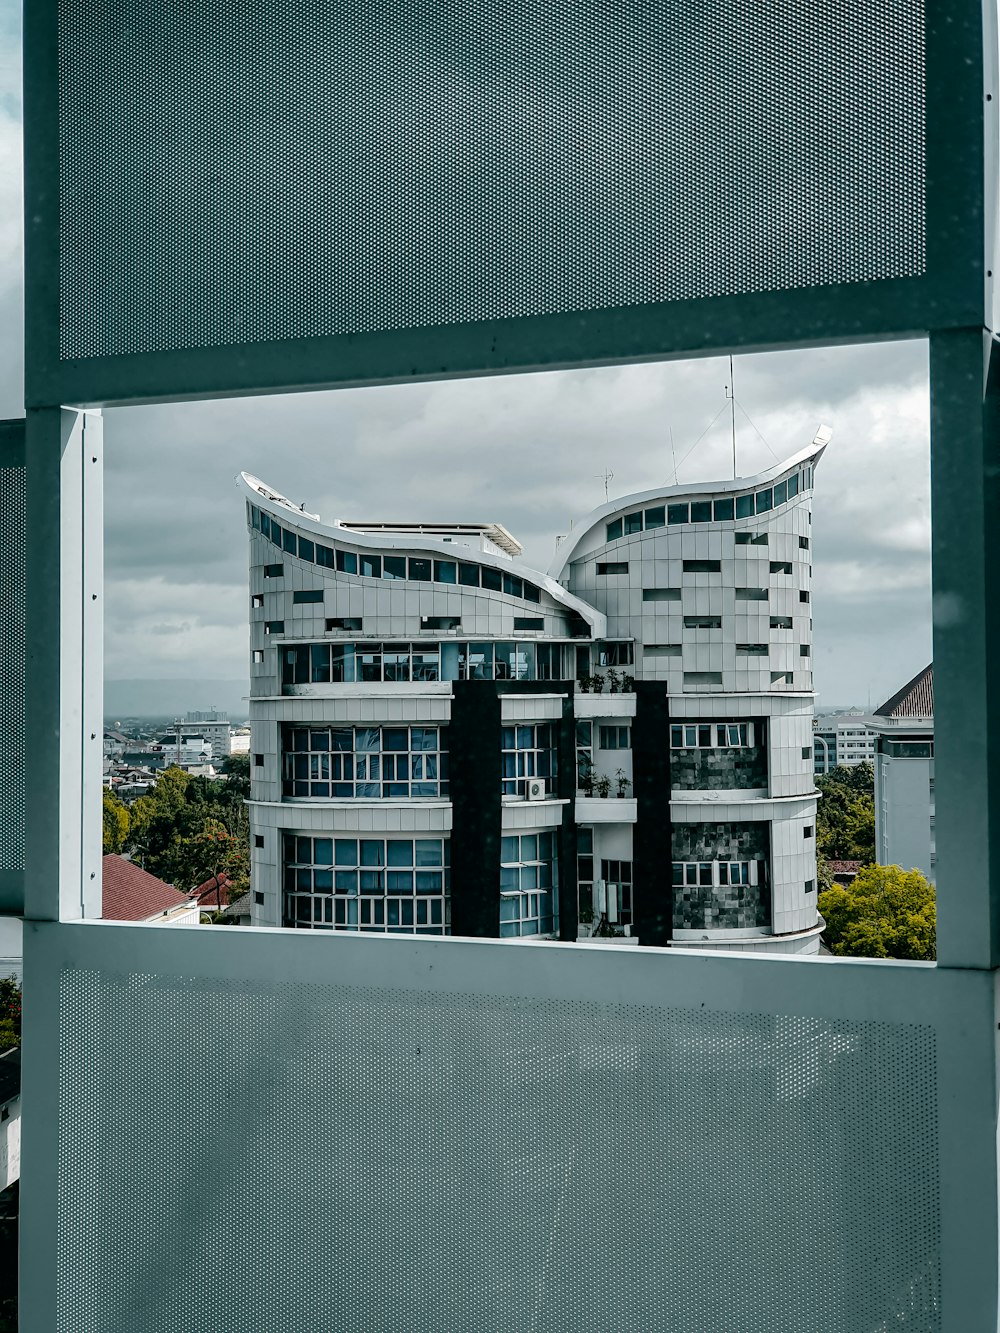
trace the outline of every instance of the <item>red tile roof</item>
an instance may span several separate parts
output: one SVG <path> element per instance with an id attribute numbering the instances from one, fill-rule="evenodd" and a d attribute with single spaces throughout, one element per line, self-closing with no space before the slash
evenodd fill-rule
<path id="1" fill-rule="evenodd" d="M 858 874 L 863 864 L 860 860 L 831 860 L 827 862 L 830 872 L 834 875 Z"/>
<path id="2" fill-rule="evenodd" d="M 192 890 L 192 894 L 197 898 L 200 906 L 206 909 L 217 909 L 228 905 L 231 881 L 224 871 L 212 877 Z"/>
<path id="3" fill-rule="evenodd" d="M 933 668 L 932 663 L 917 675 L 892 697 L 875 710 L 875 716 L 895 718 L 932 718 L 934 711 Z"/>
<path id="4" fill-rule="evenodd" d="M 102 869 L 102 918 L 123 921 L 142 921 L 188 902 L 189 897 L 136 865 L 114 854 L 103 856 Z"/>

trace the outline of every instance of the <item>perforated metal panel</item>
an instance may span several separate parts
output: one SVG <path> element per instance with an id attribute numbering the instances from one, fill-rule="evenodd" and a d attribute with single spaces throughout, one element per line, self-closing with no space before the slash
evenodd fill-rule
<path id="1" fill-rule="evenodd" d="M 220 1333 L 321 1330 L 392 1331 L 670 1330 L 674 1333 L 884 1333 L 899 1326 L 916 1333 L 940 1329 L 935 1034 L 928 1026 L 562 1000 L 263 982 L 67 969 L 61 987 L 58 1304 L 60 1333 L 207 1330 Z M 452 952 L 432 956 L 447 972 Z"/>
<path id="2" fill-rule="evenodd" d="M 25 497 L 24 447 L 21 424 L 0 423 L 0 511 L 4 517 L 0 527 L 0 872 L 21 872 L 24 868 L 25 733 L 24 724 L 25 688 Z"/>
<path id="3" fill-rule="evenodd" d="M 238 5 L 196 0 L 178 7 L 119 0 L 60 4 L 61 355 L 67 359 L 446 325 L 921 275 L 925 269 L 924 5 L 921 0 L 840 0 L 734 5 L 727 0 L 653 0 L 630 6 L 614 0 L 380 0 L 248 0 Z"/>

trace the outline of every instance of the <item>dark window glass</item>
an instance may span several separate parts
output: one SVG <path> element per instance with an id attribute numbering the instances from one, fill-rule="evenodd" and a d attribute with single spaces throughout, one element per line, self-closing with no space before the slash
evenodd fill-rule
<path id="1" fill-rule="evenodd" d="M 606 539 L 608 542 L 616 540 L 622 536 L 623 530 L 623 520 L 620 518 L 606 524 Z"/>
<path id="2" fill-rule="evenodd" d="M 799 536 L 798 540 L 798 544 L 800 549 L 809 549 L 810 543 L 808 538 L 804 536 Z"/>
<path id="3" fill-rule="evenodd" d="M 691 521 L 695 523 L 712 521 L 712 501 L 699 501 L 691 503 Z"/>
<path id="4" fill-rule="evenodd" d="M 733 520 L 734 516 L 734 498 L 727 498 L 714 501 L 714 520 L 719 521 Z"/>
<path id="5" fill-rule="evenodd" d="M 792 574 L 792 569 L 791 562 L 783 561 L 771 561 L 769 566 L 771 574 L 777 573 Z"/>
<path id="6" fill-rule="evenodd" d="M 627 574 L 629 569 L 629 562 L 598 562 L 596 569 L 597 574 L 602 576 L 609 575 L 620 575 Z"/>
<path id="7" fill-rule="evenodd" d="M 298 590 L 293 592 L 293 604 L 322 603 L 323 599 L 323 590 Z"/>
<path id="8" fill-rule="evenodd" d="M 283 550 L 296 556 L 297 552 L 297 538 L 294 532 L 285 529 L 283 536 Z"/>
<path id="9" fill-rule="evenodd" d="M 383 568 L 382 577 L 385 579 L 405 579 L 406 575 L 406 558 L 401 556 L 387 556 L 383 558 Z"/>
<path id="10" fill-rule="evenodd" d="M 768 511 L 772 508 L 772 501 L 773 497 L 771 487 L 756 493 L 756 512 L 760 513 Z"/>
<path id="11" fill-rule="evenodd" d="M 802 590 L 799 593 L 799 598 L 800 602 L 804 603 L 808 603 L 810 600 L 810 592 Z"/>
<path id="12" fill-rule="evenodd" d="M 774 499 L 774 506 L 777 507 L 785 503 L 787 498 L 787 481 L 783 481 L 775 485 L 773 493 Z"/>
<path id="13" fill-rule="evenodd" d="M 536 604 L 540 603 L 541 596 L 540 589 L 531 583 L 525 580 L 523 596 L 525 600 Z"/>
<path id="14" fill-rule="evenodd" d="M 505 594 L 521 598 L 523 591 L 523 584 L 521 579 L 514 575 L 503 573 L 503 590 Z"/>
<path id="15" fill-rule="evenodd" d="M 250 510 L 252 527 L 259 530 L 260 526 L 260 512 L 257 506 L 250 505 Z"/>
<path id="16" fill-rule="evenodd" d="M 284 633 L 284 622 L 280 620 L 276 621 L 265 622 L 265 634 L 277 634 Z"/>
<path id="17" fill-rule="evenodd" d="M 737 496 L 735 508 L 736 518 L 740 518 L 752 516 L 754 512 L 754 496 L 751 494 Z"/>
<path id="18" fill-rule="evenodd" d="M 413 558 L 412 556 L 409 560 L 409 578 L 414 581 L 431 581 L 432 573 L 432 564 L 430 560 L 425 558 Z"/>
<path id="19" fill-rule="evenodd" d="M 358 571 L 360 575 L 367 577 L 380 578 L 381 574 L 382 560 L 381 556 L 363 553 L 359 553 L 358 560 Z"/>
<path id="20" fill-rule="evenodd" d="M 260 517 L 260 530 L 264 536 L 270 536 L 270 516 L 265 512 L 261 510 Z"/>
<path id="21" fill-rule="evenodd" d="M 272 542 L 280 548 L 282 543 L 282 528 L 276 521 L 272 519 L 271 524 L 271 530 L 270 534 Z"/>
<path id="22" fill-rule="evenodd" d="M 298 542 L 298 550 L 299 558 L 310 562 L 314 561 L 314 543 L 310 540 L 300 536 Z"/>
<path id="23" fill-rule="evenodd" d="M 316 549 L 316 564 L 330 568 L 335 568 L 335 558 L 333 549 L 321 544 L 317 544 Z"/>
<path id="24" fill-rule="evenodd" d="M 463 586 L 475 587 L 479 586 L 479 566 L 474 564 L 460 563 L 458 568 L 459 580 L 459 584 Z"/>
<path id="25" fill-rule="evenodd" d="M 283 577 L 283 564 L 271 564 L 263 566 L 264 579 L 273 578 L 278 578 Z"/>
<path id="26" fill-rule="evenodd" d="M 683 524 L 688 522 L 689 508 L 688 503 L 675 503 L 667 506 L 667 520 L 668 524 Z"/>
<path id="27" fill-rule="evenodd" d="M 799 481 L 798 474 L 794 474 L 787 479 L 787 492 L 789 500 L 798 494 L 799 486 Z"/>
<path id="28" fill-rule="evenodd" d="M 717 560 L 703 560 L 694 559 L 683 561 L 683 572 L 688 573 L 711 572 L 721 572 L 721 561 Z"/>
<path id="29" fill-rule="evenodd" d="M 483 588 L 496 591 L 502 591 L 502 576 L 499 570 L 484 565 L 481 569 L 481 582 Z"/>
<path id="30" fill-rule="evenodd" d="M 626 534 L 630 534 L 642 531 L 643 525 L 643 516 L 641 511 L 624 516 L 624 530 Z"/>
<path id="31" fill-rule="evenodd" d="M 357 574 L 357 557 L 355 553 L 338 548 L 336 552 L 336 566 L 338 571 L 349 574 Z"/>
<path id="32" fill-rule="evenodd" d="M 540 617 L 514 617 L 514 630 L 544 630 L 544 618 Z"/>
<path id="33" fill-rule="evenodd" d="M 666 520 L 666 513 L 665 506 L 657 506 L 645 510 L 645 526 L 646 530 L 664 527 Z"/>
<path id="34" fill-rule="evenodd" d="M 453 585 L 457 583 L 457 562 L 434 560 L 434 581 L 436 582 Z"/>

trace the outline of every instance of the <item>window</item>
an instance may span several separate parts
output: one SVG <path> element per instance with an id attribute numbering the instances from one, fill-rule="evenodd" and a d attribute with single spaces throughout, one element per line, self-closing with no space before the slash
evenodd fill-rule
<path id="1" fill-rule="evenodd" d="M 756 513 L 766 512 L 771 510 L 773 501 L 773 493 L 771 488 L 756 492 Z"/>
<path id="2" fill-rule="evenodd" d="M 261 834 L 254 834 L 254 844 L 256 848 L 264 848 L 264 836 Z"/>
<path id="3" fill-rule="evenodd" d="M 286 686 L 311 683 L 341 683 L 359 681 L 434 681 L 440 679 L 440 647 L 436 644 L 406 644 L 384 645 L 380 643 L 321 643 L 284 648 L 282 659 L 282 684 Z"/>
<path id="4" fill-rule="evenodd" d="M 480 572 L 480 576 L 481 586 L 485 589 L 498 592 L 502 591 L 502 574 L 500 570 L 487 566 L 482 566 Z"/>
<path id="5" fill-rule="evenodd" d="M 546 783 L 546 794 L 554 793 L 557 773 L 557 729 L 553 723 L 525 724 L 503 727 L 501 733 L 501 754 L 502 795 L 527 797 L 527 784 L 530 779 L 542 778 Z"/>
<path id="6" fill-rule="evenodd" d="M 376 578 L 381 578 L 382 558 L 378 555 L 373 555 L 362 552 L 358 554 L 358 572 L 361 576 Z"/>
<path id="7" fill-rule="evenodd" d="M 632 665 L 634 660 L 634 646 L 631 641 L 609 642 L 600 645 L 598 653 L 598 664 L 603 667 L 615 667 Z"/>
<path id="8" fill-rule="evenodd" d="M 708 748 L 744 748 L 754 745 L 754 724 L 746 722 L 719 723 L 703 722 L 686 722 L 671 724 L 671 748 L 677 749 Z"/>
<path id="9" fill-rule="evenodd" d="M 599 902 L 610 924 L 631 925 L 633 920 L 632 878 L 632 863 L 628 861 L 601 859 L 601 879 L 604 883 L 603 904 Z"/>
<path id="10" fill-rule="evenodd" d="M 599 576 L 610 575 L 618 575 L 627 574 L 629 569 L 629 562 L 597 562 L 596 572 Z"/>
<path id="11" fill-rule="evenodd" d="M 753 644 L 755 643 L 741 644 L 736 644 L 736 652 L 737 656 L 768 656 L 768 644 Z"/>
<path id="12" fill-rule="evenodd" d="M 540 617 L 515 617 L 513 625 L 515 631 L 520 630 L 524 631 L 531 630 L 540 631 L 544 629 L 544 618 Z"/>
<path id="13" fill-rule="evenodd" d="M 658 644 L 651 643 L 643 645 L 643 657 L 680 657 L 682 654 L 682 645 Z"/>
<path id="14" fill-rule="evenodd" d="M 563 662 L 562 645 L 558 644 L 539 643 L 535 645 L 536 665 L 535 677 L 540 680 L 558 680 L 563 678 Z"/>
<path id="15" fill-rule="evenodd" d="M 361 631 L 363 626 L 362 618 L 358 617 L 336 617 L 326 619 L 325 628 L 327 632 L 340 631 Z"/>
<path id="16" fill-rule="evenodd" d="M 785 503 L 787 498 L 787 480 L 774 485 L 773 492 L 774 507 L 776 508 Z"/>
<path id="17" fill-rule="evenodd" d="M 788 478 L 787 487 L 788 498 L 791 499 L 798 494 L 799 486 L 799 478 L 798 474 L 794 474 Z"/>
<path id="18" fill-rule="evenodd" d="M 792 629 L 792 617 L 788 616 L 772 616 L 770 619 L 770 629 Z"/>
<path id="19" fill-rule="evenodd" d="M 689 505 L 686 503 L 676 503 L 667 505 L 667 523 L 671 525 L 676 524 L 686 524 L 689 520 Z"/>
<path id="20" fill-rule="evenodd" d="M 555 835 L 551 832 L 501 837 L 501 877 L 500 936 L 504 938 L 554 933 L 557 926 L 555 907 L 555 892 L 558 881 L 557 847 Z"/>
<path id="21" fill-rule="evenodd" d="M 530 582 L 525 581 L 523 587 L 523 595 L 525 600 L 536 604 L 540 603 L 541 597 L 540 589 Z"/>
<path id="22" fill-rule="evenodd" d="M 722 672 L 683 672 L 683 684 L 685 688 L 696 688 L 722 684 Z"/>
<path id="23" fill-rule="evenodd" d="M 735 510 L 737 519 L 748 517 L 754 515 L 754 498 L 752 494 L 736 496 L 736 506 Z"/>
<path id="24" fill-rule="evenodd" d="M 479 574 L 479 566 L 474 564 L 460 563 L 458 567 L 459 583 L 462 586 L 478 587 L 480 583 Z"/>
<path id="25" fill-rule="evenodd" d="M 457 563 L 453 561 L 446 561 L 434 560 L 434 581 L 445 584 L 453 585 L 457 585 Z"/>
<path id="26" fill-rule="evenodd" d="M 260 512 L 257 506 L 249 505 L 252 527 L 259 530 L 260 526 Z"/>
<path id="27" fill-rule="evenodd" d="M 300 559 L 312 562 L 314 559 L 314 542 L 300 535 L 298 541 L 298 554 Z"/>
<path id="28" fill-rule="evenodd" d="M 521 598 L 523 593 L 523 582 L 519 577 L 510 574 L 504 573 L 502 577 L 503 587 L 503 592 L 507 595 Z"/>
<path id="29" fill-rule="evenodd" d="M 251 609 L 263 609 L 263 594 L 253 594 L 251 597 Z"/>
<path id="30" fill-rule="evenodd" d="M 293 592 L 293 604 L 307 604 L 322 603 L 323 599 L 323 591 L 319 589 L 313 590 L 297 590 Z"/>
<path id="31" fill-rule="evenodd" d="M 695 615 L 684 616 L 684 627 L 687 629 L 721 629 L 722 625 L 721 617 L 717 616 Z"/>
<path id="32" fill-rule="evenodd" d="M 664 527 L 666 520 L 666 515 L 665 506 L 661 506 L 653 507 L 645 510 L 645 528 L 648 530 Z"/>
<path id="33" fill-rule="evenodd" d="M 335 553 L 333 549 L 321 544 L 316 544 L 316 563 L 321 566 L 331 568 L 335 568 Z"/>
<path id="34" fill-rule="evenodd" d="M 813 893 L 815 890 L 815 880 L 806 880 L 804 886 L 804 891 L 806 895 Z"/>
<path id="35" fill-rule="evenodd" d="M 755 885 L 758 881 L 758 862 L 722 861 L 672 863 L 673 887 L 706 888 Z"/>
<path id="36" fill-rule="evenodd" d="M 683 571 L 686 573 L 721 573 L 721 560 L 699 559 L 689 559 L 683 561 Z"/>
<path id="37" fill-rule="evenodd" d="M 811 655 L 811 647 L 807 644 L 800 644 L 799 649 L 799 655 L 802 657 L 807 657 Z"/>
<path id="38" fill-rule="evenodd" d="M 643 516 L 641 510 L 624 516 L 624 531 L 626 535 L 642 531 L 643 525 Z"/>
<path id="39" fill-rule="evenodd" d="M 388 580 L 402 580 L 406 578 L 406 556 L 387 556 L 383 557 L 382 563 L 383 567 L 382 578 Z"/>
<path id="40" fill-rule="evenodd" d="M 576 744 L 577 788 L 587 795 L 593 795 L 594 770 L 593 759 L 593 723 L 588 720 L 581 720 L 576 722 Z"/>
<path id="41" fill-rule="evenodd" d="M 696 501 L 691 503 L 691 523 L 710 522 L 712 519 L 712 501 Z"/>
<path id="42" fill-rule="evenodd" d="M 791 562 L 785 561 L 771 561 L 769 566 L 771 574 L 779 573 L 788 574 L 792 574 L 792 566 Z"/>
<path id="43" fill-rule="evenodd" d="M 737 532 L 735 535 L 735 545 L 767 545 L 768 541 L 768 536 L 766 532 L 761 533 Z"/>
<path id="44" fill-rule="evenodd" d="M 806 747 L 802 747 L 801 756 L 803 760 L 811 760 L 813 757 L 813 749 L 810 745 Z"/>
<path id="45" fill-rule="evenodd" d="M 284 633 L 284 622 L 281 620 L 265 622 L 264 630 L 267 635 Z"/>
<path id="46" fill-rule="evenodd" d="M 263 567 L 263 574 L 265 579 L 274 578 L 279 578 L 283 577 L 283 564 L 268 564 Z"/>
<path id="47" fill-rule="evenodd" d="M 252 654 L 252 661 L 256 664 L 262 664 L 264 660 L 264 654 L 263 650 L 255 649 Z"/>
<path id="48" fill-rule="evenodd" d="M 390 838 L 308 837 L 288 833 L 283 836 L 284 925 L 303 928 L 353 930 L 386 933 L 448 934 L 450 918 L 449 840 L 440 838 Z"/>
<path id="49" fill-rule="evenodd" d="M 648 602 L 671 601 L 681 601 L 681 590 L 678 588 L 644 588 L 642 594 L 642 600 Z"/>
<path id="50" fill-rule="evenodd" d="M 714 517 L 715 521 L 728 521 L 733 519 L 735 515 L 735 503 L 733 498 L 714 500 Z"/>
<path id="51" fill-rule="evenodd" d="M 411 581 L 428 582 L 432 581 L 432 564 L 431 559 L 411 557 L 409 560 L 409 577 Z"/>
<path id="52" fill-rule="evenodd" d="M 579 919 L 584 922 L 592 922 L 594 914 L 594 896 L 593 892 L 594 870 L 593 845 L 593 829 L 581 826 L 577 832 L 577 878 L 579 901 Z"/>
<path id="53" fill-rule="evenodd" d="M 436 630 L 453 630 L 459 628 L 461 624 L 461 616 L 422 616 L 420 619 L 421 629 Z"/>
<path id="54" fill-rule="evenodd" d="M 746 587 L 737 587 L 735 590 L 735 599 L 738 601 L 767 601 L 769 594 L 767 589 Z"/>
<path id="55" fill-rule="evenodd" d="M 254 901 L 257 906 L 262 906 L 264 903 L 264 894 L 260 891 L 254 891 Z"/>
<path id="56" fill-rule="evenodd" d="M 264 767 L 264 755 L 261 753 L 254 753 L 254 765 L 257 767 Z"/>
<path id="57" fill-rule="evenodd" d="M 804 536 L 799 536 L 798 541 L 800 549 L 809 549 L 810 543 L 808 538 Z"/>
<path id="58" fill-rule="evenodd" d="M 442 728 L 431 726 L 335 727 L 286 725 L 283 729 L 282 791 L 285 798 L 344 798 L 373 800 L 397 798 L 440 798 L 448 795 L 447 758 Z"/>
<path id="59" fill-rule="evenodd" d="M 262 511 L 260 513 L 260 530 L 264 536 L 269 537 L 270 535 L 270 517 L 266 512 Z"/>
<path id="60" fill-rule="evenodd" d="M 514 642 L 483 642 L 459 644 L 458 678 L 462 680 L 485 679 L 531 679 L 533 662 L 530 656 L 535 645 Z"/>
<path id="61" fill-rule="evenodd" d="M 626 750 L 631 748 L 631 734 L 629 726 L 617 725 L 603 726 L 599 727 L 599 748 L 603 750 Z"/>
<path id="62" fill-rule="evenodd" d="M 810 593 L 804 590 L 800 590 L 799 595 L 799 599 L 801 603 L 808 603 L 810 600 Z"/>
<path id="63" fill-rule="evenodd" d="M 339 572 L 350 574 L 357 574 L 357 554 L 338 548 L 336 552 L 336 567 Z"/>
<path id="64" fill-rule="evenodd" d="M 814 827 L 810 825 L 803 826 L 803 837 L 807 839 L 814 837 Z"/>
<path id="65" fill-rule="evenodd" d="M 792 672 L 780 672 L 772 671 L 770 674 L 770 683 L 773 685 L 793 685 Z"/>
<path id="66" fill-rule="evenodd" d="M 283 537 L 283 550 L 293 555 L 297 555 L 298 551 L 298 546 L 297 535 L 286 528 Z"/>
<path id="67" fill-rule="evenodd" d="M 609 542 L 619 539 L 623 534 L 623 520 L 619 518 L 606 524 L 606 540 Z"/>

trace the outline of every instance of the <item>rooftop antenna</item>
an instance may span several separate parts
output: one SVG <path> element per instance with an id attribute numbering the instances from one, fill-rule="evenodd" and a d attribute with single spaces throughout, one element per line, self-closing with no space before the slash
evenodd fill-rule
<path id="1" fill-rule="evenodd" d="M 730 381 L 725 390 L 726 396 L 730 403 L 731 409 L 731 425 L 734 481 L 738 477 L 737 466 L 736 439 L 735 414 L 736 403 L 735 396 L 734 369 L 733 356 L 729 355 Z"/>
<path id="2" fill-rule="evenodd" d="M 668 426 L 671 450 L 674 481 L 674 485 L 678 486 L 678 475 L 673 433 L 672 426 Z"/>
<path id="3" fill-rule="evenodd" d="M 606 502 L 609 500 L 609 483 L 615 477 L 613 471 L 607 471 L 596 478 L 603 480 L 605 492 Z"/>

